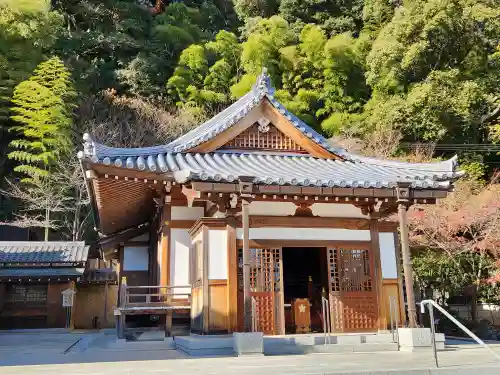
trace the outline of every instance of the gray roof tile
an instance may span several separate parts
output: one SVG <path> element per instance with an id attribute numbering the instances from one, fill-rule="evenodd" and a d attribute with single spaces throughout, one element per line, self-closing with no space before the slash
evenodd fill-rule
<path id="1" fill-rule="evenodd" d="M 23 278 L 30 277 L 34 278 L 39 277 L 62 277 L 81 276 L 84 272 L 84 268 L 62 267 L 52 267 L 48 268 L 0 268 L 0 278 Z"/>
<path id="2" fill-rule="evenodd" d="M 0 263 L 67 263 L 84 262 L 87 260 L 89 248 L 84 242 L 59 242 L 55 241 L 39 242 L 27 242 L 5 241 L 0 241 Z"/>
<path id="3" fill-rule="evenodd" d="M 217 115 L 195 129 L 166 145 L 138 148 L 111 148 L 93 141 L 87 133 L 84 137 L 84 151 L 79 153 L 79 158 L 89 158 L 92 162 L 160 173 L 182 171 L 184 175 L 193 180 L 219 181 L 232 182 L 241 175 L 254 176 L 256 183 L 271 184 L 311 185 L 337 187 L 391 187 L 400 182 L 411 182 L 415 188 L 427 188 L 448 189 L 451 181 L 461 176 L 463 172 L 456 172 L 457 158 L 437 163 L 410 163 L 377 159 L 353 154 L 341 148 L 330 145 L 325 138 L 290 112 L 276 100 L 269 76 L 263 71 L 251 91 Z M 235 124 L 265 97 L 290 120 L 293 125 L 306 136 L 343 160 L 326 160 L 305 156 L 278 154 L 271 152 L 239 152 L 219 151 L 207 154 L 190 154 L 185 151 L 211 139 Z"/>

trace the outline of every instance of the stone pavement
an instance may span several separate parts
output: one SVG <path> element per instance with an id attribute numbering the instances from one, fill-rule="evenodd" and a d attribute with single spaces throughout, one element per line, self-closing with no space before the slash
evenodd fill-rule
<path id="1" fill-rule="evenodd" d="M 52 353 L 33 353 L 24 357 L 17 355 L 0 361 L 0 375 L 40 375 L 63 374 L 88 375 L 181 375 L 292 375 L 339 374 L 418 375 L 450 374 L 457 375 L 467 374 L 482 375 L 500 374 L 500 362 L 484 349 L 473 345 L 467 345 L 438 353 L 441 368 L 435 370 L 431 352 L 406 353 L 402 352 L 378 353 L 314 354 L 295 356 L 237 357 L 213 358 L 189 358 L 174 350 L 142 351 L 105 351 L 91 350 L 81 353 L 56 354 Z M 500 354 L 500 347 L 495 348 Z"/>
<path id="2" fill-rule="evenodd" d="M 92 332 L 76 332 L 69 334 L 54 334 L 34 333 L 18 335 L 0 333 L 0 375 L 49 375 L 53 374 L 100 375 L 274 375 L 358 374 L 399 375 L 436 375 L 440 374 L 461 375 L 489 375 L 500 374 L 500 362 L 486 350 L 476 345 L 450 345 L 446 351 L 439 352 L 440 369 L 435 369 L 431 350 L 416 353 L 394 352 L 360 353 L 316 354 L 284 356 L 247 357 L 192 358 L 178 351 L 161 349 L 154 345 L 146 343 L 140 350 L 120 349 L 111 349 L 108 344 L 115 336 Z M 500 345 L 493 345 L 494 350 L 500 353 Z"/>

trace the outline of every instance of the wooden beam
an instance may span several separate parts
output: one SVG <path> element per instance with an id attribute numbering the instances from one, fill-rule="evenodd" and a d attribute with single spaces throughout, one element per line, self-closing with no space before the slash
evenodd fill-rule
<path id="1" fill-rule="evenodd" d="M 249 241 L 249 246 L 252 248 L 258 248 L 301 247 L 310 247 L 308 248 L 317 247 L 339 247 L 350 248 L 358 246 L 358 247 L 362 246 L 368 248 L 372 245 L 370 241 L 349 241 L 327 240 L 283 240 L 253 239 Z M 243 240 L 238 239 L 236 242 L 238 248 L 243 248 Z"/>
<path id="2" fill-rule="evenodd" d="M 325 187 L 303 186 L 273 185 L 254 185 L 252 189 L 253 200 L 283 202 L 304 200 L 306 196 L 309 200 L 315 200 L 315 197 L 321 198 L 321 203 L 352 203 L 352 199 L 359 198 L 356 202 L 360 204 L 374 204 L 377 202 L 385 202 L 390 204 L 396 202 L 396 191 L 392 188 L 331 188 Z M 215 200 L 217 196 L 213 194 L 228 193 L 239 193 L 239 185 L 232 183 L 223 183 L 194 181 L 190 183 L 193 190 L 202 194 L 194 198 L 202 200 Z M 412 190 L 410 198 L 416 199 L 418 204 L 434 204 L 437 198 L 441 198 L 446 197 L 447 192 L 438 190 Z"/>

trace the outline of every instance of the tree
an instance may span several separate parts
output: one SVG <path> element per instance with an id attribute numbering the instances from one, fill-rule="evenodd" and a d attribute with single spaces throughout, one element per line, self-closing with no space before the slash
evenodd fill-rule
<path id="1" fill-rule="evenodd" d="M 363 4 L 363 0 L 352 0 L 348 1 L 330 0 L 281 0 L 278 14 L 288 21 L 296 29 L 301 29 L 307 24 L 315 24 L 321 27 L 330 36 L 346 32 L 357 34 L 360 30 L 362 26 Z"/>
<path id="2" fill-rule="evenodd" d="M 12 119 L 18 124 L 10 129 L 18 134 L 17 138 L 11 141 L 10 146 L 15 149 L 7 155 L 13 159 L 20 163 L 13 169 L 27 176 L 22 180 L 25 182 L 33 182 L 48 176 L 50 167 L 58 157 L 63 155 L 69 150 L 71 143 L 72 122 L 70 116 L 71 101 L 74 96 L 70 74 L 60 59 L 56 57 L 39 64 L 32 77 L 26 81 L 21 82 L 15 89 L 12 101 L 14 105 Z"/>
<path id="3" fill-rule="evenodd" d="M 276 14 L 278 10 L 278 7 L 280 2 L 276 0 L 234 0 L 235 9 L 240 18 L 243 20 L 254 17 L 261 17 L 265 18 L 270 17 Z"/>
<path id="4" fill-rule="evenodd" d="M 75 155 L 57 160 L 57 164 L 48 176 L 43 178 L 33 178 L 29 184 L 9 182 L 7 190 L 0 190 L 3 195 L 15 200 L 18 206 L 13 218 L 7 221 L 0 221 L 0 225 L 8 225 L 26 228 L 44 228 L 45 241 L 49 240 L 49 231 L 57 231 L 57 238 L 63 238 L 74 241 L 83 240 L 88 232 L 90 221 L 90 202 L 79 162 Z"/>
<path id="5" fill-rule="evenodd" d="M 448 140 L 458 142 L 480 143 L 486 136 L 482 118 L 491 106 L 489 97 L 499 90 L 492 82 L 498 82 L 498 72 L 491 74 L 491 60 L 500 40 L 499 9 L 495 1 L 485 0 L 471 2 L 467 0 L 420 0 L 409 2 L 397 9 L 392 20 L 381 29 L 366 60 L 366 78 L 374 93 L 366 109 L 367 121 L 367 133 L 377 123 L 386 122 L 399 127 L 407 138 L 430 141 Z"/>
<path id="6" fill-rule="evenodd" d="M 22 2 L 14 1 L 0 4 L 0 187 L 4 181 L 4 176 L 10 174 L 11 166 L 7 162 L 8 144 L 12 138 L 8 131 L 12 124 L 10 118 L 10 111 L 12 95 L 15 87 L 22 81 L 29 78 L 37 64 L 43 60 L 43 56 L 55 43 L 63 18 L 55 12 L 48 11 L 48 7 L 43 1 L 27 0 Z"/>
<path id="7" fill-rule="evenodd" d="M 484 280 L 491 276 L 495 269 L 493 260 L 498 259 L 499 254 L 497 249 L 500 243 L 500 188 L 495 180 L 487 184 L 472 180 L 464 180 L 456 184 L 455 191 L 434 206 L 422 207 L 416 206 L 409 215 L 410 229 L 410 241 L 413 247 L 429 249 L 442 252 L 453 264 L 459 282 L 454 283 L 470 287 L 472 319 L 476 319 L 476 305 L 479 287 Z"/>
<path id="8" fill-rule="evenodd" d="M 241 70 L 240 65 L 241 47 L 235 34 L 222 30 L 217 34 L 215 41 L 209 42 L 204 45 L 191 45 L 182 52 L 177 66 L 174 73 L 167 83 L 167 89 L 169 94 L 178 100 L 177 105 L 198 106 L 203 107 L 211 112 L 217 111 L 230 102 L 230 87 L 239 79 Z"/>

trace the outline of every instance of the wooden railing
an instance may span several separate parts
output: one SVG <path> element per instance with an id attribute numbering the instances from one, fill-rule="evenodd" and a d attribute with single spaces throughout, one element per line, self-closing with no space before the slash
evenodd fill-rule
<path id="1" fill-rule="evenodd" d="M 189 308 L 191 304 L 191 292 L 178 292 L 175 290 L 191 288 L 191 286 L 130 286 L 122 281 L 120 288 L 120 308 L 143 307 L 163 307 L 167 309 L 178 309 Z"/>

